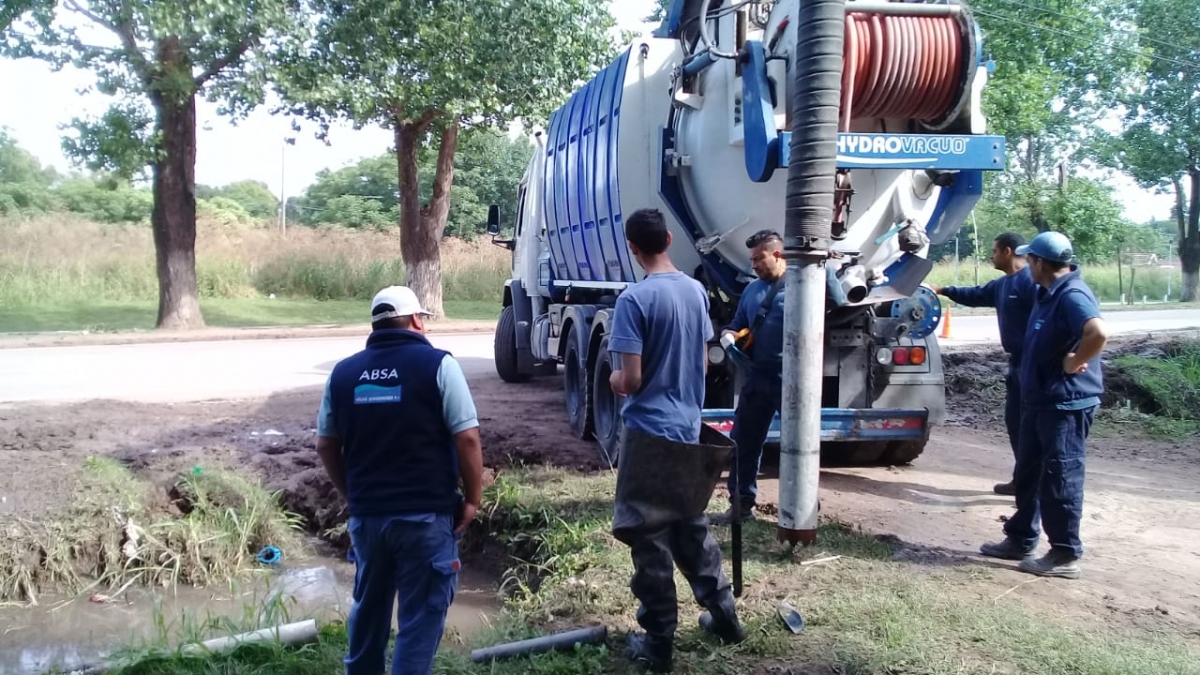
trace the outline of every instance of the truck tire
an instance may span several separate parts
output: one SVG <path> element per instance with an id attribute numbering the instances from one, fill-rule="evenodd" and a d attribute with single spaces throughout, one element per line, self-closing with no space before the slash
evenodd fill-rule
<path id="1" fill-rule="evenodd" d="M 608 350 L 608 337 L 604 336 L 600 341 L 593 371 L 593 389 L 592 404 L 594 420 L 594 430 L 597 442 L 600 448 L 601 460 L 611 467 L 616 467 L 619 461 L 619 435 L 622 422 L 620 412 L 620 399 L 612 392 L 609 382 L 609 377 L 613 371 L 612 358 Z"/>
<path id="2" fill-rule="evenodd" d="M 868 466 L 877 464 L 883 456 L 887 449 L 887 443 L 883 441 L 839 441 L 821 443 L 821 466 L 837 467 Z"/>
<path id="3" fill-rule="evenodd" d="M 494 359 L 497 372 L 501 379 L 508 383 L 523 382 L 529 380 L 529 375 L 519 373 L 515 328 L 515 314 L 514 307 L 510 305 L 502 309 L 495 331 L 494 344 Z"/>
<path id="4" fill-rule="evenodd" d="M 566 403 L 569 424 L 573 434 L 582 440 L 590 440 L 594 439 L 593 417 L 591 401 L 592 394 L 591 374 L 587 367 L 586 352 L 582 342 L 582 331 L 572 327 L 569 332 L 563 365 L 564 385 L 564 395 Z"/>
<path id="5" fill-rule="evenodd" d="M 890 442 L 880 459 L 880 463 L 887 466 L 896 466 L 909 464 L 922 454 L 929 440 L 930 429 L 927 428 L 923 439 L 918 440 L 896 441 Z"/>

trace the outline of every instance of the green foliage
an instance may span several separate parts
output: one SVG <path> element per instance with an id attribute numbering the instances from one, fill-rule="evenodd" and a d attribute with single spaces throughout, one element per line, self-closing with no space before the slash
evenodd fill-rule
<path id="1" fill-rule="evenodd" d="M 1079 147 L 1087 138 L 1091 123 L 1104 114 L 1117 95 L 1131 86 L 1130 75 L 1139 61 L 1134 37 L 1113 28 L 1127 11 L 1124 0 L 1055 0 L 1049 3 L 1020 2 L 1015 0 L 975 0 L 970 6 L 983 31 L 986 55 L 996 61 L 996 70 L 990 77 L 984 93 L 984 107 L 992 130 L 1007 137 L 1013 160 L 1010 168 L 1028 179 L 1044 176 L 1057 161 Z"/>
<path id="2" fill-rule="evenodd" d="M 467 124 L 502 125 L 512 120 L 545 118 L 560 98 L 595 70 L 611 50 L 604 33 L 614 24 L 602 0 L 444 0 L 432 4 L 372 0 L 348 3 L 337 0 L 312 0 L 312 9 L 318 17 L 315 39 L 290 57 L 282 87 L 286 97 L 302 112 L 325 124 L 332 118 L 345 117 L 357 123 L 395 127 L 399 122 L 427 119 L 461 120 Z"/>
<path id="3" fill-rule="evenodd" d="M 149 220 L 153 200 L 150 191 L 143 189 L 135 189 L 125 186 L 107 188 L 95 181 L 82 178 L 67 181 L 55 189 L 55 194 L 64 209 L 84 216 L 92 220 L 107 223 L 144 222 Z"/>
<path id="4" fill-rule="evenodd" d="M 1196 92 L 1200 90 L 1200 6 L 1185 0 L 1139 0 L 1133 4 L 1137 25 L 1146 48 L 1152 54 L 1141 73 L 1142 85 L 1121 100 L 1128 112 L 1122 134 L 1106 139 L 1104 159 L 1110 165 L 1125 171 L 1144 187 L 1154 188 L 1161 192 L 1172 191 L 1176 194 L 1177 243 L 1184 270 L 1191 278 L 1191 284 L 1182 297 L 1185 301 L 1196 298 L 1196 275 L 1200 267 L 1200 167 L 1200 120 L 1196 113 Z M 1189 199 L 1185 206 L 1185 182 Z"/>
<path id="5" fill-rule="evenodd" d="M 513 140 L 498 131 L 479 129 L 462 135 L 456 155 L 450 210 L 444 235 L 469 239 L 484 231 L 488 205 L 499 204 L 502 223 L 515 223 L 517 188 L 533 150 L 531 143 L 523 137 Z M 395 153 L 362 159 L 356 164 L 335 171 L 323 170 L 294 205 L 301 222 L 311 225 L 325 223 L 357 228 L 391 229 L 396 227 L 399 220 L 399 194 L 396 188 L 398 170 Z M 421 152 L 419 167 L 422 202 L 430 199 L 436 159 L 435 152 Z"/>
<path id="6" fill-rule="evenodd" d="M 260 181 L 242 180 L 219 187 L 196 185 L 196 199 L 208 199 L 221 198 L 237 204 L 249 219 L 269 219 L 277 216 L 279 201 L 269 189 L 266 184 Z"/>
<path id="7" fill-rule="evenodd" d="M 1130 395 L 1138 399 L 1137 405 L 1144 413 L 1179 421 L 1200 422 L 1200 345 L 1192 343 L 1179 346 L 1164 358 L 1150 358 L 1135 355 L 1121 356 L 1115 360 L 1117 366 L 1131 376 L 1135 384 Z"/>
<path id="8" fill-rule="evenodd" d="M 63 0 L 23 0 L 9 4 L 0 15 L 0 52 L 9 57 L 40 59 L 58 68 L 70 65 L 96 74 L 95 91 L 118 98 L 108 111 L 96 120 L 74 119 L 70 125 L 76 136 L 63 141 L 66 153 L 94 170 L 110 170 L 129 178 L 155 160 L 159 141 L 151 108 L 183 105 L 198 94 L 221 104 L 223 112 L 243 114 L 262 101 L 269 60 L 280 41 L 304 35 L 296 0 L 194 0 L 185 4 L 169 0 Z M 81 24 L 107 32 L 118 47 L 97 46 L 74 27 Z"/>

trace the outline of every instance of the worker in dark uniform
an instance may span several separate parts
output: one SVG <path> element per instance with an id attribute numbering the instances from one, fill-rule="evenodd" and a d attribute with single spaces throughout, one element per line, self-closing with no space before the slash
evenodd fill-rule
<path id="1" fill-rule="evenodd" d="M 991 307 L 996 309 L 1002 348 L 1010 355 L 1006 379 L 1005 424 L 1014 458 L 1017 454 L 1021 407 L 1019 373 L 1025 332 L 1033 305 L 1037 287 L 1022 256 L 1016 255 L 1015 250 L 1025 243 L 1020 234 L 1009 232 L 998 235 L 993 242 L 991 260 L 994 267 L 1005 275 L 982 286 L 964 287 L 931 285 L 934 292 L 960 304 L 971 307 Z M 993 486 L 994 493 L 1009 496 L 1015 495 L 1014 480 Z"/>
<path id="2" fill-rule="evenodd" d="M 1082 546 L 1080 538 L 1087 438 L 1103 389 L 1100 354 L 1107 341 L 1107 331 L 1096 298 L 1073 263 L 1072 243 L 1059 232 L 1043 232 L 1015 253 L 1028 256 L 1029 270 L 1038 286 L 1036 303 L 1027 328 L 1019 380 L 1024 411 L 1021 419 L 1015 477 L 1017 511 L 1004 525 L 1005 540 L 982 545 L 980 552 L 987 556 L 1020 561 L 1020 570 L 1043 576 L 1078 578 Z M 1033 558 L 1039 539 L 1039 517 L 1052 549 L 1042 558 Z"/>
<path id="3" fill-rule="evenodd" d="M 475 515 L 482 499 L 482 455 L 476 410 L 461 367 L 451 355 L 432 346 L 424 336 L 423 316 L 429 315 L 409 288 L 394 286 L 381 290 L 372 301 L 372 330 L 365 349 L 338 363 L 331 372 L 318 415 L 317 451 L 332 482 L 348 503 L 348 530 L 356 563 L 353 603 L 348 620 L 349 645 L 345 663 L 347 675 L 378 675 L 384 671 L 394 603 L 399 592 L 398 626 L 391 675 L 429 675 L 443 633 L 447 612 L 454 598 L 460 564 L 457 541 Z M 459 492 L 460 475 L 464 494 Z"/>
<path id="4" fill-rule="evenodd" d="M 670 671 L 673 661 L 673 643 L 678 611 L 674 580 L 675 564 L 688 581 L 696 600 L 707 610 L 700 618 L 700 626 L 730 644 L 746 638 L 737 617 L 730 583 L 721 566 L 721 552 L 710 531 L 704 512 L 733 446 L 722 434 L 701 423 L 707 363 L 707 342 L 713 334 L 707 295 L 702 285 L 675 268 L 666 253 L 671 238 L 661 211 L 643 208 L 629 216 L 625 228 L 629 249 L 647 274 L 642 281 L 628 287 L 617 299 L 608 348 L 619 360 L 609 381 L 613 391 L 624 398 L 613 528 L 614 536 L 630 547 L 634 571 L 630 588 L 641 604 L 636 618 L 646 633 L 629 635 L 631 658 L 659 672 Z"/>
<path id="5" fill-rule="evenodd" d="M 738 397 L 731 437 L 737 445 L 730 463 L 727 485 L 731 502 L 729 509 L 713 517 L 713 523 L 726 524 L 733 520 L 733 500 L 740 499 L 740 520 L 752 520 L 757 498 L 757 478 L 761 465 L 762 453 L 772 420 L 781 410 L 784 312 L 784 278 L 786 263 L 783 257 L 783 242 L 779 232 L 762 230 L 748 237 L 745 245 L 750 251 L 751 264 L 758 278 L 744 288 L 732 322 L 722 329 L 722 342 L 738 367 L 744 370 L 744 381 Z M 846 298 L 832 266 L 826 266 L 827 298 L 837 305 L 845 304 Z M 747 355 L 739 345 L 746 344 L 743 331 L 750 337 Z"/>

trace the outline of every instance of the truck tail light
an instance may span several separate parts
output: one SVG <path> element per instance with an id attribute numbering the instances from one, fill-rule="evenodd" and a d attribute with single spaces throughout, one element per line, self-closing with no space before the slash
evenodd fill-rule
<path id="1" fill-rule="evenodd" d="M 908 365 L 910 361 L 910 354 L 908 349 L 904 347 L 898 347 L 893 350 L 892 355 L 893 363 L 896 365 Z"/>
<path id="2" fill-rule="evenodd" d="M 921 365 L 925 363 L 927 358 L 927 353 L 925 347 L 913 347 L 909 353 L 909 360 L 912 365 Z"/>

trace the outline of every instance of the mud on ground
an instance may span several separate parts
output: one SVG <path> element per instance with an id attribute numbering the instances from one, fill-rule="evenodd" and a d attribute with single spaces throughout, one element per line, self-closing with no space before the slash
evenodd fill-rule
<path id="1" fill-rule="evenodd" d="M 1084 580 L 1076 583 L 1043 581 L 1023 587 L 1031 578 L 973 555 L 980 543 L 999 537 L 1001 520 L 1011 513 L 1011 501 L 991 494 L 991 484 L 1006 479 L 1012 460 L 1002 425 L 1005 359 L 997 348 L 946 348 L 949 422 L 936 432 L 926 453 L 911 466 L 823 471 L 822 512 L 875 532 L 897 535 L 934 564 L 974 564 L 992 576 L 988 587 L 1016 588 L 1002 601 L 1027 602 L 1068 612 L 1183 632 L 1200 641 L 1200 442 L 1200 438 L 1157 439 L 1133 432 L 1091 438 L 1084 538 L 1089 550 Z M 42 518 L 73 500 L 73 477 L 88 456 L 116 457 L 139 477 L 167 487 L 175 476 L 196 466 L 222 466 L 257 473 L 269 488 L 282 491 L 286 506 L 306 518 L 312 529 L 336 544 L 346 542 L 335 530 L 344 520 L 343 508 L 313 449 L 320 390 L 316 387 L 279 393 L 264 400 L 145 405 L 106 401 L 67 405 L 24 405 L 0 408 L 0 517 Z M 553 464 L 585 472 L 604 470 L 596 444 L 575 439 L 567 426 L 559 376 L 511 386 L 490 374 L 472 378 L 487 466 L 498 470 L 515 462 Z M 773 517 L 779 487 L 768 466 L 761 483 L 764 518 Z M 1143 340 L 1113 340 L 1106 357 L 1163 348 L 1161 344 Z"/>

